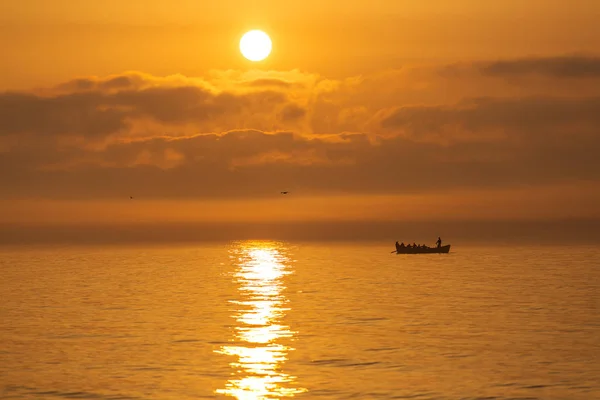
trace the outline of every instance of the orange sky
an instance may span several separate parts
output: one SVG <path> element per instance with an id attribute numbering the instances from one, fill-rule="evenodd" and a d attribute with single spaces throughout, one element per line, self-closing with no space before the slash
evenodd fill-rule
<path id="1" fill-rule="evenodd" d="M 202 2 L 195 0 L 164 1 L 150 0 L 79 2 L 68 0 L 8 0 L 0 3 L 0 46 L 3 50 L 0 87 L 27 89 L 32 86 L 53 84 L 76 76 L 105 75 L 134 70 L 160 75 L 179 73 L 196 77 L 211 69 L 246 69 L 253 66 L 240 57 L 237 48 L 239 37 L 247 29 L 258 28 L 268 30 L 275 43 L 273 54 L 260 68 L 280 70 L 299 69 L 336 78 L 402 66 L 408 63 L 431 61 L 439 62 L 572 53 L 596 51 L 600 38 L 597 21 L 600 16 L 600 4 L 593 0 L 543 0 L 482 2 L 477 0 L 443 0 L 417 1 L 309 0 L 284 2 L 272 0 Z"/>
<path id="2" fill-rule="evenodd" d="M 12 0 L 0 2 L 0 205 L 0 223 L 53 223 L 169 221 L 244 221 L 460 219 L 599 217 L 600 166 L 600 57 L 598 53 L 600 2 L 543 0 L 490 2 L 474 1 L 270 1 L 130 1 L 76 2 L 69 0 Z M 273 54 L 264 62 L 252 63 L 239 55 L 238 40 L 247 29 L 264 29 L 273 39 Z M 289 190 L 291 195 L 282 200 L 279 190 Z"/>

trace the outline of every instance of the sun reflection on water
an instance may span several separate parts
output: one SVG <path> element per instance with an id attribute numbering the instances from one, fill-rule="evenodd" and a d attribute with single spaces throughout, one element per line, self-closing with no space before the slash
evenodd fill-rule
<path id="1" fill-rule="evenodd" d="M 233 276 L 234 282 L 238 284 L 239 299 L 230 301 L 237 306 L 233 317 L 236 321 L 235 334 L 231 345 L 223 346 L 215 352 L 236 357 L 236 361 L 229 363 L 233 370 L 232 377 L 225 385 L 225 389 L 219 389 L 215 392 L 241 399 L 269 399 L 294 396 L 307 390 L 289 387 L 294 383 L 295 377 L 282 372 L 282 365 L 287 359 L 287 353 L 294 349 L 281 343 L 282 339 L 291 339 L 295 333 L 282 323 L 282 319 L 289 308 L 286 307 L 288 301 L 283 294 L 284 287 L 282 278 L 289 273 L 289 260 L 285 255 L 285 249 L 277 244 L 265 242 L 250 242 L 232 250 L 231 256 L 234 260 L 237 268 Z"/>

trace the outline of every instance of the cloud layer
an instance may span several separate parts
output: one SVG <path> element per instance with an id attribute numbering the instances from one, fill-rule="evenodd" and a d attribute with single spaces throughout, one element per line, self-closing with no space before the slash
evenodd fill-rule
<path id="1" fill-rule="evenodd" d="M 560 184 L 583 181 L 594 183 L 600 181 L 600 58 L 573 56 L 495 61 L 447 66 L 414 66 L 336 81 L 302 71 L 260 72 L 216 71 L 200 79 L 181 76 L 157 77 L 134 71 L 114 76 L 81 78 L 43 89 L 0 93 L 0 194 L 4 198 L 117 198 L 132 195 L 154 198 L 228 198 L 269 196 L 284 189 L 307 194 L 347 193 L 372 194 L 429 192 L 465 188 Z"/>

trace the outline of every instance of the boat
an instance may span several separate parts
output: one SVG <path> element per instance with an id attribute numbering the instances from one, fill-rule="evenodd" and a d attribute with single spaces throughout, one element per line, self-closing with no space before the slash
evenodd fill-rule
<path id="1" fill-rule="evenodd" d="M 396 254 L 424 254 L 445 253 L 449 253 L 451 245 L 446 245 L 438 247 L 427 247 L 423 248 L 403 247 L 397 248 Z"/>

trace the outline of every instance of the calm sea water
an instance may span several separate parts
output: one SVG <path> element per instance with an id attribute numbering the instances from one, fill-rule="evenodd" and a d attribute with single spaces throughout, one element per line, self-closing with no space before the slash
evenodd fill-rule
<path id="1" fill-rule="evenodd" d="M 0 397 L 6 399 L 190 399 L 210 398 L 273 399 L 288 397 L 334 399 L 374 399 L 397 398 L 434 399 L 600 399 L 600 250 L 588 247 L 470 247 L 457 247 L 448 255 L 392 255 L 393 242 L 386 246 L 346 244 L 315 245 L 269 242 L 240 242 L 218 245 L 160 248 L 77 248 L 0 250 Z"/>

